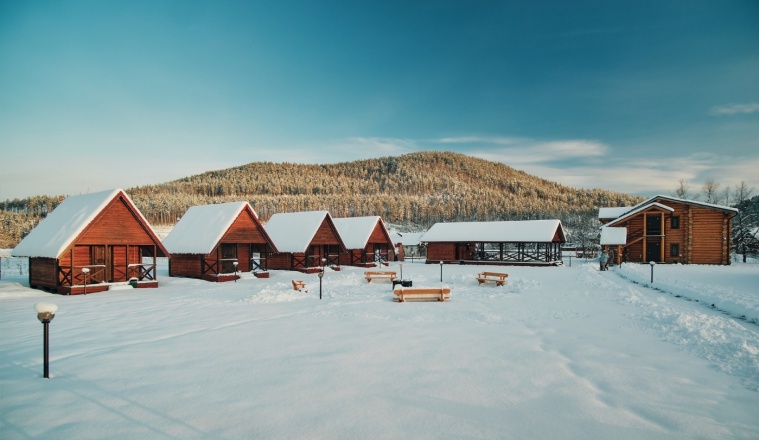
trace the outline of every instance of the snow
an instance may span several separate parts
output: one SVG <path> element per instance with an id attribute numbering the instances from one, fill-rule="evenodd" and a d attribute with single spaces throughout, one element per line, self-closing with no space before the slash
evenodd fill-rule
<path id="1" fill-rule="evenodd" d="M 298 253 L 305 252 L 325 219 L 331 215 L 326 211 L 308 211 L 304 212 L 280 213 L 272 215 L 268 222 L 263 226 L 277 250 L 283 253 Z"/>
<path id="2" fill-rule="evenodd" d="M 552 242 L 557 230 L 562 227 L 560 220 L 531 220 L 527 221 L 466 222 L 435 223 L 421 238 L 421 242 Z"/>
<path id="3" fill-rule="evenodd" d="M 343 242 L 347 249 L 362 249 L 366 247 L 367 243 L 378 222 L 382 222 L 380 216 L 369 216 L 367 217 L 337 218 L 333 218 L 333 221 Z"/>
<path id="4" fill-rule="evenodd" d="M 656 265 L 654 285 L 649 287 L 650 266 L 627 264 L 599 273 L 596 262 L 577 259 L 572 267 L 501 267 L 510 276 L 505 287 L 478 286 L 474 276 L 484 267 L 443 265 L 443 281 L 452 291 L 449 303 L 393 303 L 391 283 L 365 283 L 362 269 L 348 267 L 324 273 L 321 302 L 317 275 L 273 270 L 267 280 L 245 272 L 237 283 L 211 283 L 200 280 L 168 277 L 166 259 L 159 259 L 160 288 L 120 290 L 83 296 L 58 296 L 27 288 L 26 276 L 5 270 L 0 285 L 0 435 L 3 439 L 160 438 L 392 438 L 449 439 L 472 438 L 656 439 L 689 438 L 759 438 L 759 326 L 736 315 L 756 316 L 759 265 L 705 266 Z M 32 305 L 45 300 L 60 307 L 50 327 L 50 379 L 42 378 L 42 329 Z M 440 286 L 441 266 L 404 263 L 404 276 L 418 286 Z M 307 292 L 292 291 L 291 280 L 296 277 L 307 282 Z"/>
<path id="5" fill-rule="evenodd" d="M 622 245 L 626 244 L 627 236 L 627 227 L 602 227 L 601 230 L 600 241 L 600 245 Z"/>
<path id="6" fill-rule="evenodd" d="M 669 196 L 661 195 L 657 195 L 646 200 L 632 207 L 611 207 L 599 208 L 598 219 L 614 219 L 614 223 L 618 221 L 622 218 L 626 218 L 652 206 L 657 206 L 673 213 L 674 209 L 656 201 L 663 200 L 680 203 L 699 206 L 738 213 L 738 209 L 726 206 L 713 204 L 694 200 L 690 200 Z"/>
<path id="7" fill-rule="evenodd" d="M 11 255 L 21 257 L 35 257 L 58 258 L 92 220 L 123 190 L 117 189 L 67 197 L 34 228 L 17 246 Z M 124 196 L 129 199 L 125 192 Z M 143 222 L 147 224 L 143 217 Z"/>
<path id="8" fill-rule="evenodd" d="M 657 207 L 670 213 L 674 212 L 674 209 L 670 207 L 657 202 L 644 205 L 640 205 L 636 207 L 632 210 L 615 219 L 606 225 L 612 225 L 621 222 L 626 219 L 631 217 L 643 211 L 652 207 Z"/>
<path id="9" fill-rule="evenodd" d="M 635 207 L 603 207 L 599 208 L 599 212 L 598 219 L 615 219 L 628 212 Z"/>
<path id="10" fill-rule="evenodd" d="M 230 202 L 232 203 L 215 204 L 190 207 L 168 235 L 162 242 L 170 254 L 209 254 L 219 242 L 236 219 L 245 208 L 248 202 Z"/>

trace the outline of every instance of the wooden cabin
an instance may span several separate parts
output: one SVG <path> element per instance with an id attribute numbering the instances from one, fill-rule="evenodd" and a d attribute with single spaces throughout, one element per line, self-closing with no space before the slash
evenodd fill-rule
<path id="1" fill-rule="evenodd" d="M 524 221 L 470 222 L 436 223 L 421 239 L 427 248 L 427 264 L 443 262 L 443 263 L 492 265 L 557 265 L 562 263 L 561 247 L 566 241 L 566 235 L 560 220 L 533 220 Z"/>
<path id="2" fill-rule="evenodd" d="M 382 219 L 378 216 L 371 216 L 367 217 L 335 218 L 333 220 L 347 251 L 339 255 L 341 265 L 365 267 L 373 267 L 388 263 L 388 252 L 393 248 L 393 243 Z"/>
<path id="3" fill-rule="evenodd" d="M 265 225 L 265 229 L 279 252 L 269 255 L 268 263 L 270 269 L 296 270 L 308 273 L 319 272 L 323 266 L 330 266 L 335 268 L 340 266 L 340 254 L 347 251 L 331 216 L 327 211 L 309 211 L 302 212 L 274 214 Z"/>
<path id="4" fill-rule="evenodd" d="M 169 269 L 169 276 L 197 278 L 216 282 L 237 280 L 239 272 L 253 272 L 258 276 L 267 276 L 267 256 L 276 250 L 257 215 L 248 202 L 231 202 L 233 203 L 216 204 L 190 207 L 163 242 L 171 254 Z"/>
<path id="5" fill-rule="evenodd" d="M 607 227 L 627 227 L 626 241 L 622 247 L 622 261 L 695 264 L 715 264 L 726 265 L 730 264 L 730 255 L 732 231 L 732 218 L 738 213 L 737 209 L 724 206 L 660 195 L 651 198 L 633 207 L 613 208 L 602 208 L 599 212 L 599 220 Z"/>
<path id="6" fill-rule="evenodd" d="M 33 288 L 42 288 L 63 294 L 77 294 L 107 291 L 112 284 L 130 283 L 135 287 L 157 287 L 156 257 L 170 256 L 148 222 L 122 189 L 105 191 L 68 197 L 19 243 L 11 255 L 18 257 L 29 257 L 29 285 Z"/>
<path id="7" fill-rule="evenodd" d="M 390 235 L 395 247 L 398 261 L 404 261 L 408 259 L 412 260 L 417 259 L 424 259 L 426 256 L 426 248 L 421 244 L 421 239 L 425 232 L 403 232 L 393 231 Z"/>

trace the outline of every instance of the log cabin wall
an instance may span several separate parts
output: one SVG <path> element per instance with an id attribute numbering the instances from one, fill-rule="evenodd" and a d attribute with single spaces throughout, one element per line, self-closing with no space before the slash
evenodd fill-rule
<path id="1" fill-rule="evenodd" d="M 269 269 L 292 270 L 292 254 L 288 253 L 277 253 L 275 254 L 269 254 L 268 259 L 268 265 Z"/>
<path id="2" fill-rule="evenodd" d="M 116 197 L 87 228 L 77 241 L 77 245 L 84 245 L 88 244 L 93 245 L 112 244 L 135 245 L 153 245 L 154 243 L 151 237 L 141 223 L 130 210 L 126 205 L 124 200 L 120 197 Z"/>
<path id="3" fill-rule="evenodd" d="M 57 279 L 57 260 L 50 258 L 35 257 L 29 259 L 29 283 L 31 288 L 42 287 L 51 289 L 56 288 L 58 284 Z"/>
<path id="4" fill-rule="evenodd" d="M 449 243 L 429 243 L 427 246 L 427 263 L 436 263 L 439 261 L 451 261 L 456 260 L 456 247 L 455 243 Z"/>
<path id="5" fill-rule="evenodd" d="M 310 245 L 339 245 L 340 243 L 337 233 L 333 225 L 325 218 L 310 243 Z"/>
<path id="6" fill-rule="evenodd" d="M 202 260 L 204 256 L 195 254 L 173 254 L 169 262 L 169 275 L 172 276 L 197 278 L 201 277 Z"/>

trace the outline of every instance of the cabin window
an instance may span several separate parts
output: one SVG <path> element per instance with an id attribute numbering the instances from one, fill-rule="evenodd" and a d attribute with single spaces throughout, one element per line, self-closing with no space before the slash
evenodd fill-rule
<path id="1" fill-rule="evenodd" d="M 673 257 L 679 257 L 679 244 L 672 243 L 671 245 L 670 243 L 670 256 Z"/>
<path id="2" fill-rule="evenodd" d="M 679 229 L 680 227 L 680 217 L 678 216 L 672 216 L 671 219 L 671 229 Z"/>

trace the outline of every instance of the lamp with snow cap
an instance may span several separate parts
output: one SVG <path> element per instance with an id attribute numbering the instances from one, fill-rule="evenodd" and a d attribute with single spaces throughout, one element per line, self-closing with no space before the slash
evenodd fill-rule
<path id="1" fill-rule="evenodd" d="M 443 262 L 442 259 L 439 263 L 440 267 L 440 281 L 442 284 L 443 280 Z"/>
<path id="2" fill-rule="evenodd" d="M 54 317 L 58 307 L 54 304 L 50 303 L 38 303 L 34 305 L 38 318 L 43 325 L 43 378 L 49 378 L 49 333 L 48 326 L 50 322 Z"/>
<path id="3" fill-rule="evenodd" d="M 236 282 L 238 277 L 237 276 L 237 271 L 239 262 L 237 261 L 235 261 L 232 263 L 234 267 L 235 277 L 234 281 Z"/>
<path id="4" fill-rule="evenodd" d="M 654 271 L 654 267 L 656 264 L 656 262 L 652 260 L 652 261 L 649 262 L 651 269 L 651 281 L 652 285 L 654 281 L 654 274 L 653 276 Z"/>
<path id="5" fill-rule="evenodd" d="M 82 272 L 84 275 L 84 294 L 86 295 L 87 280 L 88 274 L 90 271 L 91 270 L 87 267 L 83 267 L 85 268 L 82 268 Z"/>

